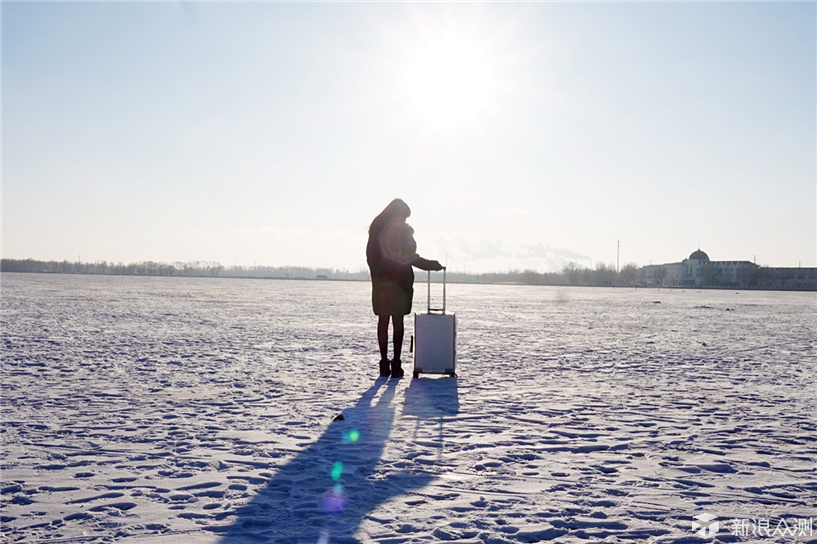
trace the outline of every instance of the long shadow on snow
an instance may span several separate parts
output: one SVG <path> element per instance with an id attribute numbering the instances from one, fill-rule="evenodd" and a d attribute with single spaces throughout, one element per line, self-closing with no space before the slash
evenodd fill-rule
<path id="1" fill-rule="evenodd" d="M 444 424 L 447 419 L 453 418 L 459 414 L 458 384 L 456 376 L 451 378 L 414 378 L 405 393 L 405 400 L 402 413 L 403 416 L 413 416 L 417 418 L 417 424 L 414 431 L 414 437 L 417 438 L 420 422 L 425 421 L 434 421 L 438 422 L 437 437 L 437 446 L 441 459 L 444 445 Z"/>
<path id="2" fill-rule="evenodd" d="M 458 382 L 456 377 L 434 378 L 419 377 L 412 380 L 405 393 L 405 400 L 402 413 L 422 419 L 444 418 L 448 416 L 456 416 L 459 412 Z"/>
<path id="3" fill-rule="evenodd" d="M 433 478 L 432 474 L 420 472 L 376 473 L 377 467 L 391 430 L 395 413 L 392 404 L 397 381 L 378 380 L 359 400 L 354 407 L 342 411 L 345 419 L 332 422 L 322 436 L 280 469 L 261 492 L 250 503 L 238 509 L 235 523 L 218 531 L 224 533 L 220 544 L 236 544 L 250 542 L 283 543 L 356 543 L 354 536 L 365 516 L 390 498 L 427 485 Z M 376 403 L 372 404 L 375 395 L 384 384 L 388 384 Z"/>

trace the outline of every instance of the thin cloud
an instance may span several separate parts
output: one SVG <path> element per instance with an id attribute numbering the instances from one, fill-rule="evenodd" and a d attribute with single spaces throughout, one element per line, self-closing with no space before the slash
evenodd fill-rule
<path id="1" fill-rule="evenodd" d="M 445 258 L 453 269 L 475 272 L 497 272 L 509 269 L 524 270 L 535 270 L 541 272 L 558 272 L 571 263 L 583 266 L 590 266 L 593 260 L 588 256 L 570 249 L 554 247 L 545 243 L 518 243 L 500 239 L 484 238 L 450 237 L 438 239 L 434 245 L 427 250 L 429 254 L 435 253 Z"/>

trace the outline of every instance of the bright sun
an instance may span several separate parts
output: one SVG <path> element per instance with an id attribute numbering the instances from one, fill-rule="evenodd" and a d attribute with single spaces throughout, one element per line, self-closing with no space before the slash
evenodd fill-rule
<path id="1" fill-rule="evenodd" d="M 484 45 L 468 33 L 456 33 L 449 31 L 415 44 L 410 48 L 405 73 L 405 88 L 411 113 L 420 117 L 428 124 L 439 129 L 453 129 L 463 124 L 476 122 L 494 98 L 496 83 L 490 57 Z"/>

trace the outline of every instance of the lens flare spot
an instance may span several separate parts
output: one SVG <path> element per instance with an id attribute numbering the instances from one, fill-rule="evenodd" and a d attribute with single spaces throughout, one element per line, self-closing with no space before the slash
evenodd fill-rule
<path id="1" fill-rule="evenodd" d="M 337 461 L 332 465 L 331 475 L 332 479 L 336 481 L 340 479 L 343 473 L 343 462 Z"/>
<path id="2" fill-rule="evenodd" d="M 347 442 L 351 442 L 353 443 L 358 441 L 360 437 L 360 432 L 356 429 L 352 429 L 352 430 L 348 432 L 345 438 L 346 443 Z"/>
<path id="3" fill-rule="evenodd" d="M 323 508 L 326 513 L 333 514 L 337 514 L 343 511 L 345 504 L 345 495 L 343 491 L 343 486 L 337 483 L 334 487 L 326 492 L 323 497 Z"/>

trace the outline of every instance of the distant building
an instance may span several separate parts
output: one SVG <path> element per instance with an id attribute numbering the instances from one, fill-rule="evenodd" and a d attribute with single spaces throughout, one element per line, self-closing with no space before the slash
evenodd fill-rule
<path id="1" fill-rule="evenodd" d="M 800 290 L 817 291 L 817 268 L 760 268 L 755 287 L 759 289 L 764 289 L 775 290 L 779 289 L 790 290 Z"/>
<path id="2" fill-rule="evenodd" d="M 647 286 L 686 287 L 741 288 L 807 290 L 817 290 L 817 268 L 769 268 L 761 267 L 749 261 L 712 261 L 706 253 L 699 249 L 680 262 L 646 266 L 639 269 L 638 283 Z"/>

